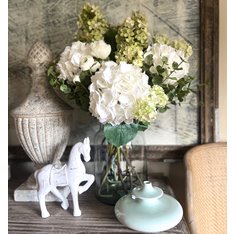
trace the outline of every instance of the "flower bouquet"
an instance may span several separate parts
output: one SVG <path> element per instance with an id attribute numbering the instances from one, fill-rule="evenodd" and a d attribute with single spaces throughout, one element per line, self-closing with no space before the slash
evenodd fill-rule
<path id="1" fill-rule="evenodd" d="M 192 53 L 192 47 L 183 40 L 173 40 L 164 35 L 151 36 L 148 31 L 147 19 L 138 11 L 132 13 L 122 24 L 113 26 L 108 23 L 97 6 L 89 4 L 85 4 L 78 18 L 78 27 L 75 37 L 75 41 L 63 51 L 59 58 L 48 68 L 48 75 L 51 85 L 65 94 L 68 99 L 73 99 L 84 110 L 89 112 L 102 124 L 104 137 L 102 144 L 106 141 L 105 161 L 98 165 L 102 167 L 98 170 L 100 175 L 96 180 L 98 184 L 98 198 L 107 198 L 114 203 L 123 195 L 133 188 L 139 181 L 139 177 L 129 158 L 130 143 L 136 136 L 139 131 L 145 131 L 151 123 L 155 121 L 159 112 L 165 112 L 171 105 L 180 104 L 192 90 L 190 86 L 194 78 L 189 75 L 189 65 L 188 60 Z M 123 167 L 121 163 L 123 158 L 125 162 Z"/>

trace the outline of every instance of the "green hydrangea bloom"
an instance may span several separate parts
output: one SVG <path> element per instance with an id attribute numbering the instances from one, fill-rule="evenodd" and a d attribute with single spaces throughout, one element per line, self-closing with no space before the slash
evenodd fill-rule
<path id="1" fill-rule="evenodd" d="M 177 50 L 181 50 L 183 53 L 184 51 L 184 53 L 186 57 L 190 57 L 192 55 L 193 51 L 191 45 L 186 42 L 183 40 L 174 40 L 172 43 L 172 47 L 176 49 Z"/>
<path id="2" fill-rule="evenodd" d="M 149 95 L 151 99 L 155 101 L 155 105 L 158 107 L 164 107 L 168 104 L 168 100 L 169 100 L 167 95 L 165 93 L 163 89 L 163 88 L 158 85 L 153 85 L 155 86 L 152 86 L 150 93 L 150 95 Z"/>
<path id="3" fill-rule="evenodd" d="M 148 26 L 146 18 L 142 15 L 141 15 L 139 11 L 135 11 L 137 12 L 133 12 L 132 16 L 127 18 L 123 23 L 123 24 L 119 26 L 118 31 L 116 36 L 117 48 L 121 47 L 123 43 L 124 44 L 130 45 L 132 44 L 136 45 L 142 48 L 147 48 L 148 44 L 148 37 L 149 35 L 148 30 Z"/>
<path id="4" fill-rule="evenodd" d="M 157 115 L 157 112 L 155 108 L 154 102 L 150 102 L 149 98 L 148 97 L 144 97 L 146 98 L 141 99 L 136 102 L 135 110 L 134 114 L 135 118 L 136 119 L 144 123 L 149 123 L 155 120 Z"/>
<path id="5" fill-rule="evenodd" d="M 128 63 L 131 63 L 137 66 L 141 67 L 143 64 L 144 59 L 143 54 L 142 48 L 138 46 L 133 45 L 129 45 L 129 46 L 122 47 L 121 49 L 117 51 L 115 58 L 116 58 L 116 62 L 119 63 L 120 61 L 124 61 Z"/>
<path id="6" fill-rule="evenodd" d="M 172 42 L 171 39 L 169 39 L 166 35 L 162 34 L 156 34 L 153 39 L 154 43 L 162 44 L 171 45 Z"/>
<path id="7" fill-rule="evenodd" d="M 143 65 L 143 50 L 147 48 L 148 44 L 148 38 L 149 34 L 148 30 L 148 26 L 146 18 L 137 11 L 132 14 L 132 16 L 127 18 L 118 28 L 116 38 L 117 50 L 116 55 L 115 57 L 117 62 L 124 61 L 130 63 L 132 63 L 136 65 L 141 66 Z"/>
<path id="8" fill-rule="evenodd" d="M 85 4 L 82 10 L 80 15 L 79 15 L 77 24 L 78 26 L 77 39 L 83 42 L 91 42 L 104 39 L 105 34 L 108 30 L 109 26 L 107 22 L 104 18 L 100 10 L 97 6 L 88 3 L 86 4 Z"/>
<path id="9" fill-rule="evenodd" d="M 144 123 L 149 123 L 155 120 L 157 115 L 157 106 L 158 108 L 165 107 L 168 103 L 168 97 L 164 92 L 163 88 L 157 85 L 154 85 L 151 89 L 149 95 L 137 101 L 136 104 L 134 112 L 134 115 L 136 119 Z"/>
<path id="10" fill-rule="evenodd" d="M 169 39 L 166 35 L 162 34 L 156 34 L 153 39 L 154 43 L 163 44 L 165 44 L 174 48 L 177 50 L 178 50 L 182 51 L 187 58 L 191 56 L 193 52 L 192 47 L 190 44 L 183 40 L 173 40 Z"/>

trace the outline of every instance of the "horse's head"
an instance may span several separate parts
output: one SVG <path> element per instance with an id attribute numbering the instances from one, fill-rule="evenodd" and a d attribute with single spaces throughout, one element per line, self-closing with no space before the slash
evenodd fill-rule
<path id="1" fill-rule="evenodd" d="M 83 153 L 82 151 L 84 159 L 87 163 L 90 159 L 90 149 L 91 151 L 90 145 L 90 141 L 88 137 L 87 136 L 84 140 L 83 145 Z"/>

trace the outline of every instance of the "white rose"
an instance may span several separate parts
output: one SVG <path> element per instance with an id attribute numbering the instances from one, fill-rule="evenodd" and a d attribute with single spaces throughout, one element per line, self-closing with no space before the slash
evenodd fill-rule
<path id="1" fill-rule="evenodd" d="M 86 55 L 90 54 L 90 49 L 88 44 L 78 41 L 74 42 L 73 41 L 71 49 L 73 53 L 78 52 L 81 54 L 85 54 Z"/>
<path id="2" fill-rule="evenodd" d="M 82 55 L 79 53 L 75 52 L 72 56 L 71 59 L 71 63 L 76 66 L 79 66 L 81 59 Z"/>
<path id="3" fill-rule="evenodd" d="M 79 81 L 79 76 L 81 72 L 81 71 L 85 71 L 90 69 L 94 72 L 98 69 L 100 65 L 99 63 L 94 61 L 94 59 L 91 55 L 90 48 L 89 44 L 84 43 L 79 41 L 75 42 L 73 42 L 71 47 L 67 46 L 64 51 L 61 55 L 60 59 L 57 65 L 57 67 L 60 72 L 59 79 L 70 80 L 68 81 L 74 82 Z"/>
<path id="4" fill-rule="evenodd" d="M 98 58 L 102 59 L 106 59 L 109 55 L 111 51 L 111 47 L 110 45 L 105 43 L 103 40 L 99 40 L 99 41 L 92 42 L 90 45 L 91 53 L 92 56 Z"/>
<path id="5" fill-rule="evenodd" d="M 90 70 L 93 72 L 95 72 L 100 68 L 101 64 L 99 62 L 95 62 L 92 66 Z"/>
<path id="6" fill-rule="evenodd" d="M 88 70 L 93 66 L 94 62 L 94 60 L 92 56 L 82 56 L 80 63 L 80 67 L 82 71 L 84 71 Z"/>

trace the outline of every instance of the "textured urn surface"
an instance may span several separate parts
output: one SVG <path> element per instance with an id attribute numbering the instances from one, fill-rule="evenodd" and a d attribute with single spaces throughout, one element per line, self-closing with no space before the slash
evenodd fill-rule
<path id="1" fill-rule="evenodd" d="M 36 164 L 44 164 L 51 163 L 60 159 L 64 151 L 69 139 L 72 114 L 72 109 L 58 97 L 50 86 L 46 76 L 46 68 L 51 60 L 51 53 L 47 46 L 40 42 L 36 42 L 30 50 L 28 57 L 28 63 L 32 70 L 32 85 L 30 93 L 24 102 L 18 107 L 13 110 L 11 114 L 14 118 L 17 135 L 22 146 L 32 161 Z"/>
<path id="2" fill-rule="evenodd" d="M 52 162 L 52 160 L 56 160 L 60 159 L 65 149 L 70 131 L 70 115 L 65 115 L 61 116 L 53 116 L 37 117 L 33 118 L 21 117 L 15 118 L 15 124 L 17 131 L 18 136 L 21 144 L 31 160 L 37 164 L 44 164 Z"/>

